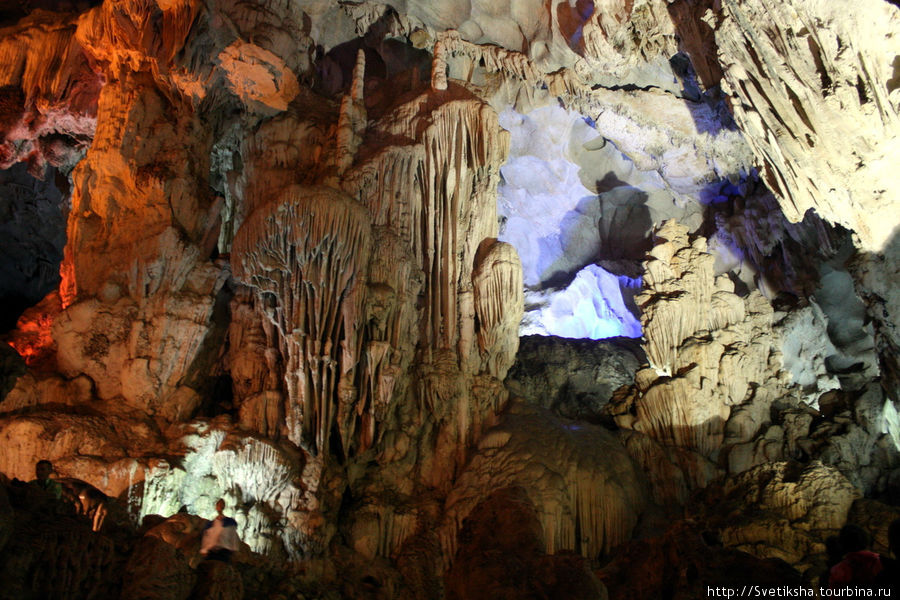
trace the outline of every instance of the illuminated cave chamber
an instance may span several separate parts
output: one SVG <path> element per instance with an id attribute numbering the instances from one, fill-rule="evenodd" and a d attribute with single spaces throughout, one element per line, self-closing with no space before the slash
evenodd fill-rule
<path id="1" fill-rule="evenodd" d="M 24 3 L 0 12 L 0 295 L 22 294 L 32 306 L 2 337 L 0 380 L 0 594 L 17 597 L 180 598 L 255 597 L 460 599 L 706 597 L 707 586 L 815 581 L 826 568 L 825 540 L 848 521 L 870 529 L 880 552 L 900 498 L 898 205 L 895 171 L 900 114 L 897 67 L 900 9 L 884 0 L 663 0 L 323 2 L 287 1 L 110 0 L 106 2 Z M 108 497 L 108 517 L 98 533 L 79 515 L 41 509 L 39 491 L 6 479 L 31 480 L 36 458 L 49 458 L 70 489 Z M 198 564 L 199 539 L 221 497 L 243 543 L 231 564 Z"/>
<path id="2" fill-rule="evenodd" d="M 659 192 L 662 186 L 651 174 L 642 174 L 579 115 L 554 106 L 536 109 L 523 116 L 510 108 L 500 115 L 500 125 L 511 132 L 510 157 L 501 170 L 504 180 L 498 190 L 498 211 L 501 224 L 500 239 L 514 245 L 522 261 L 527 306 L 520 335 L 538 334 L 574 338 L 640 337 L 641 333 L 633 297 L 640 286 L 640 260 L 646 248 L 651 222 L 649 205 L 652 194 L 621 179 L 620 175 Z"/>

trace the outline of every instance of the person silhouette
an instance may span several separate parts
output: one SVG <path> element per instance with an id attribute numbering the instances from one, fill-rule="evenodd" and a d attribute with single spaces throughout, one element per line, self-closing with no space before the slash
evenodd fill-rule
<path id="1" fill-rule="evenodd" d="M 847 524 L 839 531 L 839 537 L 841 549 L 844 553 L 843 560 L 830 569 L 829 585 L 832 589 L 850 586 L 864 587 L 873 585 L 877 576 L 882 570 L 882 563 L 879 555 L 869 550 L 870 537 L 866 531 L 855 525 Z"/>
<path id="2" fill-rule="evenodd" d="M 59 482 L 49 476 L 54 472 L 52 464 L 49 460 L 43 459 L 37 462 L 35 467 L 36 477 L 31 483 L 37 486 L 56 500 L 60 500 L 62 496 L 62 487 Z"/>
<path id="3" fill-rule="evenodd" d="M 888 535 L 889 555 L 881 555 L 881 561 L 883 569 L 876 578 L 876 583 L 880 588 L 900 591 L 900 518 L 894 520 L 889 524 L 888 531 Z"/>
<path id="4" fill-rule="evenodd" d="M 208 560 L 216 560 L 224 562 L 230 562 L 232 553 L 238 549 L 239 539 L 236 529 L 237 523 L 234 519 L 224 516 L 225 502 L 221 497 L 215 504 L 217 516 L 206 523 L 203 532 L 200 553 Z"/>

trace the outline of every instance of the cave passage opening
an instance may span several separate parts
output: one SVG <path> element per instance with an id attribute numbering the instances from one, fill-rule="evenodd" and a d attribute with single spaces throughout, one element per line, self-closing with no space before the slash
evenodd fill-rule
<path id="1" fill-rule="evenodd" d="M 602 137 L 582 115 L 556 106 L 547 106 L 523 114 L 509 108 L 500 114 L 500 125 L 511 133 L 510 156 L 501 170 L 502 180 L 498 190 L 499 239 L 516 247 L 522 262 L 525 288 L 525 312 L 519 334 L 591 339 L 618 337 L 641 338 L 641 327 L 634 299 L 641 287 L 641 261 L 647 249 L 646 234 L 651 225 L 647 191 L 648 177 L 635 169 L 633 164 Z"/>
<path id="2" fill-rule="evenodd" d="M 56 167 L 46 166 L 42 177 L 36 177 L 23 161 L 0 171 L 0 238 L 3 242 L 0 246 L 0 332 L 11 331 L 24 311 L 34 305 L 59 286 L 60 278 L 59 270 L 66 241 L 66 224 L 69 207 L 70 184 L 68 178 Z"/>

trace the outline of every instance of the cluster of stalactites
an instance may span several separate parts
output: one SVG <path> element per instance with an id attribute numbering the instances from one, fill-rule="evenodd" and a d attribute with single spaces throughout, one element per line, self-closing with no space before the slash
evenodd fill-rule
<path id="1" fill-rule="evenodd" d="M 289 439 L 316 454 L 328 448 L 332 427 L 336 420 L 345 450 L 349 445 L 355 422 L 350 416 L 355 402 L 354 374 L 360 356 L 362 316 L 365 298 L 365 280 L 371 242 L 369 215 L 365 208 L 334 189 L 294 186 L 287 189 L 275 203 L 260 207 L 247 219 L 236 235 L 233 246 L 234 277 L 255 289 L 263 301 L 267 316 L 278 329 L 286 362 L 285 377 L 288 396 L 284 414 Z"/>
<path id="2" fill-rule="evenodd" d="M 507 243 L 491 240 L 481 245 L 485 248 L 476 259 L 476 266 L 473 272 L 475 310 L 478 321 L 478 345 L 488 372 L 502 381 L 515 358 L 518 347 L 518 328 L 524 309 L 524 291 L 522 267 L 518 254 L 513 246 Z"/>
<path id="3" fill-rule="evenodd" d="M 399 236 L 384 227 L 374 227 L 373 232 L 374 247 L 378 250 L 373 253 L 370 261 L 366 304 L 363 367 L 356 413 L 359 424 L 359 450 L 364 451 L 375 443 L 377 435 L 376 424 L 386 420 L 392 398 L 401 396 L 407 380 L 405 374 L 412 359 L 417 340 L 416 302 L 421 288 L 421 272 L 413 263 L 408 247 Z"/>
<path id="4" fill-rule="evenodd" d="M 425 95 L 397 107 L 390 116 L 371 126 L 381 134 L 410 140 L 411 144 L 387 149 L 348 173 L 343 188 L 354 190 L 369 208 L 375 225 L 391 227 L 408 246 L 416 262 L 424 272 L 423 341 L 426 348 L 456 350 L 464 363 L 475 346 L 474 324 L 470 315 L 472 310 L 471 275 L 477 248 L 484 239 L 497 237 L 496 188 L 499 181 L 499 171 L 508 151 L 509 135 L 499 127 L 496 113 L 486 104 L 456 88 L 452 99 L 428 111 L 429 96 Z"/>
<path id="5" fill-rule="evenodd" d="M 108 61 L 114 66 L 126 66 L 137 71 L 148 65 L 154 73 L 164 73 L 172 66 L 178 54 L 186 44 L 188 36 L 201 9 L 201 3 L 194 0 L 177 0 L 169 2 L 149 2 L 142 0 L 127 0 L 104 4 L 86 14 L 78 30 L 79 40 L 89 53 L 100 60 Z"/>

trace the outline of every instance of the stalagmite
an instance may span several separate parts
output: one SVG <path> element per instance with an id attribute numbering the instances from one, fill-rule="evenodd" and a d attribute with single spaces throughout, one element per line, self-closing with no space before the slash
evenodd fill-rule
<path id="1" fill-rule="evenodd" d="M 229 352 L 226 356 L 235 402 L 240 406 L 239 423 L 248 429 L 275 438 L 280 437 L 284 429 L 284 403 L 279 381 L 283 381 L 281 357 L 279 351 L 279 341 L 275 326 L 265 316 L 258 300 L 249 288 L 238 289 L 231 305 L 232 320 L 228 333 Z"/>
<path id="2" fill-rule="evenodd" d="M 777 342 L 772 327 L 772 308 L 757 291 L 744 298 L 735 295 L 733 282 L 722 276 L 716 277 L 713 269 L 714 257 L 706 252 L 706 241 L 701 236 L 691 240 L 684 226 L 668 220 L 657 232 L 657 243 L 645 264 L 644 289 L 636 300 L 642 312 L 642 323 L 645 339 L 644 347 L 651 367 L 637 372 L 635 393 L 612 404 L 612 412 L 621 426 L 643 432 L 666 445 L 699 451 L 701 455 L 715 460 L 724 441 L 725 424 L 734 407 L 751 400 L 761 401 L 765 394 L 778 394 L 781 390 L 779 367 L 769 358 L 775 355 Z M 688 474 L 688 479 L 695 480 L 694 474 Z"/>

